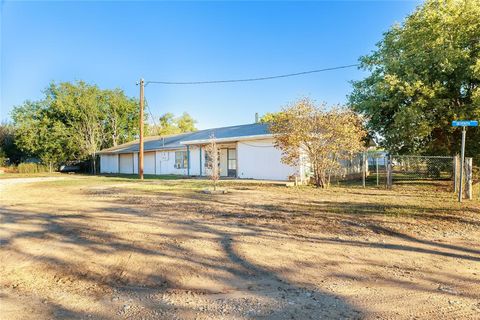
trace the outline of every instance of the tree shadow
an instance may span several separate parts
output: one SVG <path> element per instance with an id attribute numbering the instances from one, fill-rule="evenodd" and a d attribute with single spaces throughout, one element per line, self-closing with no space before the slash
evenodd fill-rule
<path id="1" fill-rule="evenodd" d="M 26 212 L 20 209 L 0 207 L 2 219 L 2 252 L 17 256 L 26 261 L 32 261 L 36 268 L 27 270 L 42 278 L 51 278 L 62 294 L 96 295 L 98 300 L 115 295 L 126 297 L 142 297 L 131 303 L 136 305 L 126 311 L 116 304 L 110 315 L 100 312 L 86 311 L 58 302 L 55 293 L 50 293 L 39 313 L 43 312 L 49 318 L 62 319 L 113 318 L 132 316 L 141 309 L 142 317 L 155 319 L 160 317 L 171 318 L 182 313 L 186 318 L 205 311 L 185 306 L 179 301 L 169 304 L 149 298 L 153 295 L 192 292 L 214 302 L 220 299 L 217 309 L 209 309 L 217 316 L 222 304 L 237 303 L 238 297 L 256 297 L 250 302 L 243 302 L 244 310 L 231 310 L 232 314 L 249 318 L 265 318 L 279 319 L 331 317 L 335 315 L 351 319 L 359 318 L 362 311 L 336 296 L 316 289 L 306 289 L 276 275 L 274 271 L 257 266 L 237 253 L 235 240 L 240 234 L 261 237 L 261 231 L 242 226 L 238 231 L 222 231 L 226 226 L 222 223 L 184 220 L 180 217 L 171 217 L 171 209 L 155 213 L 154 219 L 140 210 L 124 210 L 128 203 L 109 203 L 99 215 L 97 211 L 60 209 L 59 213 L 41 212 Z M 105 218 L 110 224 L 119 219 L 119 223 L 143 223 L 147 220 L 154 224 L 169 223 L 176 232 L 175 238 L 159 246 L 151 242 L 141 243 L 105 229 L 95 222 Z M 213 277 L 213 281 L 230 290 L 210 290 L 208 286 L 198 291 L 186 284 L 179 283 L 174 270 L 187 270 L 201 277 Z M 206 257 L 195 251 L 175 244 L 178 239 L 189 240 L 196 239 L 212 241 L 219 244 L 223 253 L 221 258 Z M 25 284 L 20 276 L 19 283 L 3 283 L 9 288 L 7 293 L 13 300 L 16 294 L 27 296 L 38 296 L 37 292 L 42 292 L 41 288 Z M 154 260 L 167 257 L 171 263 L 166 274 L 164 266 L 156 267 L 146 263 L 146 270 L 129 270 L 130 259 Z M 122 263 L 106 265 L 100 272 L 91 266 L 93 258 L 101 260 L 102 256 L 121 253 L 124 258 Z M 24 246 L 31 241 L 53 245 L 40 254 Z M 67 254 L 60 257 L 55 252 L 60 246 L 69 248 L 71 256 Z M 157 240 L 167 235 L 150 233 L 145 235 Z M 14 227 L 22 224 L 29 230 L 17 231 Z M 335 310 L 330 309 L 332 305 L 336 306 Z M 231 295 L 231 289 L 236 293 Z"/>
<path id="2" fill-rule="evenodd" d="M 468 262 L 480 262 L 480 250 L 427 240 L 385 226 L 386 222 L 378 218 L 384 216 L 386 205 L 357 202 L 306 200 L 302 203 L 293 203 L 285 200 L 256 202 L 240 201 L 236 197 L 208 196 L 193 191 L 178 193 L 163 191 L 146 191 L 110 186 L 116 192 L 98 192 L 87 189 L 82 191 L 82 197 L 101 204 L 99 208 L 74 208 L 64 207 L 26 211 L 19 204 L 15 207 L 0 206 L 2 236 L 1 240 L 2 254 L 16 255 L 26 261 L 34 261 L 35 269 L 27 269 L 40 277 L 51 279 L 59 286 L 57 290 L 82 296 L 93 296 L 107 308 L 106 313 L 85 311 L 59 302 L 54 294 L 46 305 L 52 318 L 87 318 L 90 314 L 94 318 L 142 317 L 151 319 L 180 317 L 193 319 L 198 314 L 212 318 L 219 317 L 224 306 L 239 304 L 245 308 L 227 310 L 236 317 L 277 319 L 364 318 L 370 311 L 313 284 L 301 284 L 287 278 L 278 270 L 261 264 L 241 250 L 246 238 L 277 243 L 292 240 L 315 244 L 378 249 L 379 253 L 389 251 L 458 259 Z M 318 236 L 326 231 L 349 235 L 363 232 L 387 236 L 391 243 Z M 397 204 L 394 209 L 420 211 L 417 218 L 444 219 L 443 215 L 424 207 Z M 9 289 L 5 294 L 12 298 L 19 294 L 35 295 L 37 288 L 25 285 L 21 283 L 4 283 Z M 408 290 L 431 293 L 431 288 L 392 278 L 384 281 L 389 284 L 403 286 Z M 338 272 L 331 272 L 331 277 L 342 279 L 353 278 L 368 281 L 360 276 L 341 272 L 342 262 L 335 262 Z M 478 221 L 449 214 L 450 222 L 478 227 Z M 29 241 L 44 245 L 48 248 L 41 254 L 26 246 Z M 186 305 L 185 300 L 190 296 L 204 304 L 203 309 Z M 202 252 L 202 243 L 219 249 L 215 254 Z M 294 229 L 311 223 L 309 233 Z M 196 276 L 209 284 L 189 283 Z M 119 255 L 119 260 L 104 262 L 110 255 Z M 133 299 L 135 306 L 124 310 L 124 305 L 130 305 L 129 299 Z M 285 268 L 285 272 L 294 273 L 303 271 Z M 57 249 L 71 254 L 59 256 Z M 128 225 L 126 234 L 122 231 L 124 225 Z M 116 297 L 120 297 L 118 303 L 110 300 Z M 49 207 L 47 202 L 37 207 Z M 453 279 L 456 275 L 441 275 Z M 245 303 L 238 303 L 239 299 L 247 299 Z M 437 281 L 436 275 L 432 275 L 432 281 Z"/>

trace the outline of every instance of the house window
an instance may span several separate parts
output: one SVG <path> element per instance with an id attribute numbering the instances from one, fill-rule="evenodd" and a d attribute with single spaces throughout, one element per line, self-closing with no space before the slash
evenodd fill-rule
<path id="1" fill-rule="evenodd" d="M 178 169 L 184 169 L 188 167 L 188 158 L 187 151 L 176 151 L 175 154 L 175 168 Z"/>

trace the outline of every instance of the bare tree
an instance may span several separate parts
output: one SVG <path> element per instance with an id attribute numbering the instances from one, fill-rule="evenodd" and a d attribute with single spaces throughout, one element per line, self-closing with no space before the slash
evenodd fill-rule
<path id="1" fill-rule="evenodd" d="M 213 188 L 215 192 L 216 190 L 217 183 L 220 177 L 219 166 L 218 152 L 218 148 L 214 134 L 213 133 L 210 137 L 209 143 L 206 147 L 205 149 L 207 158 L 206 164 L 208 169 L 210 170 L 209 174 L 210 178 L 213 182 Z"/>

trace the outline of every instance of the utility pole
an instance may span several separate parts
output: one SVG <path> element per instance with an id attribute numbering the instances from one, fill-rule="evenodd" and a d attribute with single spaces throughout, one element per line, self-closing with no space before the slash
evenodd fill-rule
<path id="1" fill-rule="evenodd" d="M 140 109 L 139 124 L 140 128 L 139 129 L 139 148 L 138 169 L 139 179 L 142 180 L 144 179 L 143 170 L 144 172 L 144 140 L 143 136 L 144 122 L 144 80 L 142 77 L 140 80 Z"/>

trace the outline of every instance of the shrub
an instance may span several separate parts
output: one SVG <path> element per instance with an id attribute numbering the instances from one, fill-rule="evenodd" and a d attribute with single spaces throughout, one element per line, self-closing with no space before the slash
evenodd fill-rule
<path id="1" fill-rule="evenodd" d="M 48 167 L 46 166 L 34 163 L 20 163 L 17 168 L 18 169 L 18 173 L 38 173 L 49 172 Z"/>
<path id="2" fill-rule="evenodd" d="M 5 173 L 18 173 L 18 169 L 17 166 L 13 165 L 8 165 L 10 166 L 6 166 L 3 168 Z"/>
<path id="3" fill-rule="evenodd" d="M 6 163 L 7 158 L 5 153 L 0 146 L 0 166 L 4 166 Z"/>
<path id="4" fill-rule="evenodd" d="M 479 183 L 480 185 L 480 166 L 473 166 L 473 182 L 474 184 Z"/>

